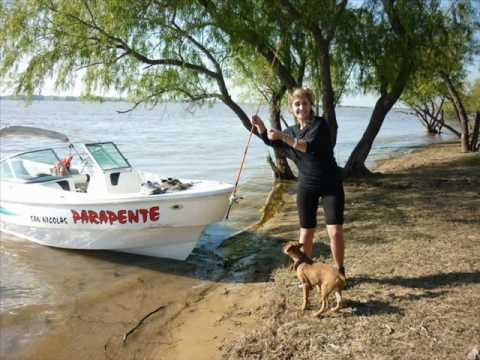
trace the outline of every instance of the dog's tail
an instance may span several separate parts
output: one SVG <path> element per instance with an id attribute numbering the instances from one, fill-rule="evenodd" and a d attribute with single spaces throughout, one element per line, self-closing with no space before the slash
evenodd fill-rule
<path id="1" fill-rule="evenodd" d="M 341 286 L 342 290 L 344 287 L 345 289 L 346 283 L 345 269 L 344 266 L 341 266 L 338 270 L 338 274 L 341 282 L 342 288 Z"/>
<path id="2" fill-rule="evenodd" d="M 344 274 L 340 273 L 337 279 L 338 288 L 343 290 L 346 286 L 346 278 Z"/>

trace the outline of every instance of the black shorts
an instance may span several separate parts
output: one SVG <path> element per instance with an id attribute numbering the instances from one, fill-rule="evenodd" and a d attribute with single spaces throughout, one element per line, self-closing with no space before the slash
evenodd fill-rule
<path id="1" fill-rule="evenodd" d="M 343 225 L 344 221 L 344 193 L 343 184 L 339 182 L 338 186 L 331 187 L 323 189 L 312 189 L 299 186 L 297 192 L 297 204 L 301 228 L 315 228 L 317 225 L 317 211 L 319 204 L 319 198 L 321 197 L 325 216 L 326 224 L 329 225 Z"/>

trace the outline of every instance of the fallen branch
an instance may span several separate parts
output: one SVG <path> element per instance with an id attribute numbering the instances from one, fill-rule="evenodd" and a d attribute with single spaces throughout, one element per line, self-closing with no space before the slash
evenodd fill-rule
<path id="1" fill-rule="evenodd" d="M 157 308 L 149 313 L 140 320 L 137 325 L 130 330 L 126 333 L 124 335 L 122 339 L 123 343 L 125 343 L 129 335 L 131 334 L 140 327 L 147 318 L 166 307 L 166 305 L 162 305 Z"/>

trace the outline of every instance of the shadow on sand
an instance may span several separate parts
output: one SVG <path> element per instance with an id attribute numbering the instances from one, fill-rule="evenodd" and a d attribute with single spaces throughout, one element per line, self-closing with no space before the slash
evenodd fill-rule
<path id="1" fill-rule="evenodd" d="M 414 278 L 399 277 L 399 276 L 392 277 L 374 278 L 363 276 L 349 278 L 348 281 L 354 286 L 364 283 L 376 283 L 382 285 L 398 286 L 416 289 L 423 289 L 428 290 L 446 287 L 460 286 L 470 284 L 476 284 L 480 283 L 480 272 L 452 272 L 448 273 L 442 273 Z"/>
<path id="2" fill-rule="evenodd" d="M 73 250 L 39 246 L 33 243 L 32 246 L 38 246 L 37 250 L 52 258 L 64 257 L 66 263 L 73 262 L 84 263 L 85 266 L 94 267 L 98 264 L 100 272 L 106 269 L 105 263 L 111 264 L 113 268 L 127 266 L 130 272 L 135 268 L 148 270 L 164 274 L 170 274 L 195 278 L 201 280 L 238 283 L 245 282 L 258 282 L 271 280 L 272 271 L 278 266 L 285 266 L 288 262 L 288 258 L 281 253 L 282 241 L 264 236 L 260 237 L 253 232 L 243 231 L 229 238 L 219 246 L 214 246 L 203 244 L 199 244 L 188 258 L 183 261 L 165 258 L 159 258 L 102 250 Z"/>

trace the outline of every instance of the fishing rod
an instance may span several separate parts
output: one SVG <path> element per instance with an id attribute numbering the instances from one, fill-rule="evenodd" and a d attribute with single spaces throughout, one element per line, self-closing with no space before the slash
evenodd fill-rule
<path id="1" fill-rule="evenodd" d="M 230 201 L 228 209 L 226 215 L 225 219 L 228 220 L 229 215 L 234 203 L 238 203 L 240 198 L 236 196 L 238 185 L 243 168 L 246 157 L 250 143 L 252 138 L 254 125 L 251 125 L 251 128 L 249 134 L 248 139 L 241 162 L 239 170 L 237 174 L 236 181 L 229 201 Z"/>
<path id="2" fill-rule="evenodd" d="M 225 220 L 228 220 L 230 212 L 234 204 L 239 202 L 241 198 L 236 195 L 240 178 L 244 165 L 246 157 L 252 137 L 253 133 L 254 126 L 252 123 L 251 126 L 246 146 L 241 161 L 239 170 L 237 174 L 235 185 L 229 200 L 229 206 L 226 215 Z M 277 52 L 275 51 L 273 60 L 271 64 L 272 72 L 275 63 L 277 59 Z M 258 115 L 262 105 L 262 99 L 258 105 L 255 115 Z M 265 99 L 266 97 L 261 98 Z"/>

